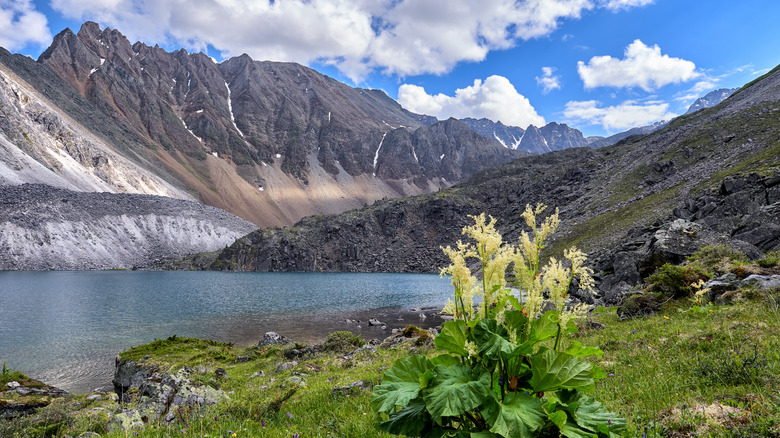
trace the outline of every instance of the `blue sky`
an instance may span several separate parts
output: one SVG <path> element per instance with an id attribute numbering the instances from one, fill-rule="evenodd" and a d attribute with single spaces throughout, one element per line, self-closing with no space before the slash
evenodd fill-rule
<path id="1" fill-rule="evenodd" d="M 84 21 L 91 20 L 120 31 L 130 39 L 174 50 L 205 51 L 218 60 L 248 52 L 255 60 L 296 61 L 352 85 L 383 90 L 409 109 L 439 117 L 486 117 L 523 128 L 555 121 L 580 129 L 586 135 L 607 135 L 684 113 L 695 98 L 717 88 L 741 86 L 779 64 L 780 2 L 765 0 L 397 0 L 0 0 L 0 46 L 36 58 L 48 45 L 54 35 L 68 26 L 76 32 Z"/>

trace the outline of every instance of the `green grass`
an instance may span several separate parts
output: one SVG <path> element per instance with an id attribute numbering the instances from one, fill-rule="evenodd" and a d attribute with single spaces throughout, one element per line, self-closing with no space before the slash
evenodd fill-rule
<path id="1" fill-rule="evenodd" d="M 581 333 L 568 340 L 602 348 L 604 355 L 593 359 L 609 376 L 597 384 L 595 397 L 609 409 L 628 419 L 632 436 L 708 436 L 719 437 L 780 436 L 780 291 L 744 291 L 751 299 L 736 300 L 734 304 L 706 306 L 694 312 L 688 300 L 670 302 L 652 317 L 621 321 L 613 311 L 590 315 L 591 320 L 606 325 L 600 329 L 587 329 L 583 321 Z M 217 386 L 230 394 L 231 400 L 211 408 L 180 408 L 172 424 L 149 424 L 142 430 L 106 434 L 111 437 L 285 437 L 298 433 L 300 437 L 387 437 L 375 428 L 376 421 L 369 404 L 372 386 L 380 382 L 384 372 L 395 360 L 413 351 L 431 356 L 435 353 L 428 342 L 421 345 L 411 339 L 393 349 L 377 348 L 376 353 L 365 350 L 348 359 L 330 352 L 299 360 L 297 366 L 277 372 L 277 365 L 288 361 L 282 354 L 291 347 L 238 348 L 217 342 L 175 337 L 140 346 L 122 353 L 122 359 L 154 361 L 171 369 L 185 363 L 197 370 L 195 380 Z M 0 436 L 76 436 L 88 430 L 104 434 L 107 418 L 122 409 L 113 401 L 89 402 L 81 395 L 56 401 L 36 414 L 14 422 L 0 421 Z M 736 408 L 729 418 L 719 423 L 702 414 L 704 407 L 719 405 Z M 340 334 L 331 337 L 331 342 L 338 343 L 340 353 L 359 344 L 359 340 Z M 294 386 L 284 382 L 293 375 L 304 376 L 306 385 Z M 346 386 L 357 381 L 364 381 L 364 387 L 333 391 L 335 386 Z M 227 379 L 217 379 L 212 373 L 217 365 L 227 370 Z M 237 362 L 238 356 L 249 357 L 249 362 Z"/>
<path id="2" fill-rule="evenodd" d="M 780 431 L 780 335 L 780 315 L 777 307 L 770 304 L 779 292 L 775 291 L 753 301 L 745 301 L 730 305 L 707 306 L 698 312 L 679 313 L 677 309 L 691 304 L 674 303 L 653 317 L 620 321 L 614 313 L 600 318 L 606 329 L 585 332 L 583 343 L 599 345 L 605 353 L 599 364 L 611 376 L 597 385 L 597 398 L 632 422 L 634 430 L 644 431 L 646 427 L 661 436 L 676 436 L 672 433 L 697 433 L 693 424 L 687 424 L 673 414 L 688 409 L 691 413 L 691 423 L 701 423 L 703 418 L 695 419 L 695 409 L 717 403 L 740 408 L 740 414 L 722 426 L 709 425 L 712 436 L 742 436 L 746 424 L 764 421 L 768 428 L 757 436 L 776 436 Z"/>
<path id="3" fill-rule="evenodd" d="M 28 377 L 19 371 L 7 369 L 5 362 L 3 362 L 2 371 L 0 374 L 0 388 L 5 388 L 6 384 L 10 382 L 15 381 L 19 382 L 28 380 Z"/>

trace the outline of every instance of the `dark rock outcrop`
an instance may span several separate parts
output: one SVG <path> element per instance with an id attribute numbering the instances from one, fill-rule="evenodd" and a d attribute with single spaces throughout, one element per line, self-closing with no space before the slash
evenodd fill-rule
<path id="1" fill-rule="evenodd" d="M 0 390 L 0 420 L 32 414 L 39 408 L 47 406 L 51 403 L 53 399 L 64 397 L 69 394 L 67 391 L 48 385 L 34 379 L 25 378 L 20 381 L 12 381 L 7 383 Z"/>
<path id="2" fill-rule="evenodd" d="M 621 295 L 665 263 L 679 264 L 704 245 L 727 244 L 732 250 L 744 253 L 751 260 L 763 258 L 763 251 L 774 251 L 780 249 L 780 179 L 780 172 L 769 176 L 752 174 L 724 179 L 720 186 L 709 193 L 683 202 L 666 221 L 660 221 L 653 226 L 632 230 L 625 242 L 617 249 L 604 251 L 597 265 L 602 277 L 599 287 L 608 302 L 613 304 L 619 302 Z"/>

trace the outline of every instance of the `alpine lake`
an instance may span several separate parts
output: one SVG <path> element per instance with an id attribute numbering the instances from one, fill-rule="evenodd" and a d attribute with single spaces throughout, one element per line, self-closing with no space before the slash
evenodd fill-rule
<path id="1" fill-rule="evenodd" d="M 111 387 L 116 354 L 133 346 L 176 335 L 209 339 L 248 346 L 258 342 L 265 332 L 274 331 L 295 341 L 310 344 L 324 340 L 331 331 L 346 330 L 361 334 L 366 339 L 387 337 L 393 328 L 412 324 L 430 326 L 440 320 L 436 314 L 452 293 L 450 282 L 434 274 L 348 273 L 232 273 L 210 272 L 108 271 L 56 271 L 42 272 L 0 271 L 0 360 L 10 369 L 17 369 L 32 377 L 74 393 L 87 392 L 99 387 Z M 388 324 L 386 328 L 367 324 L 371 317 Z"/>

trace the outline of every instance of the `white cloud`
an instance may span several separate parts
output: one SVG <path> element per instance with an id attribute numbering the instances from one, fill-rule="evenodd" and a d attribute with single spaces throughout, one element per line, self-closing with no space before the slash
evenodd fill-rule
<path id="1" fill-rule="evenodd" d="M 375 69 L 403 76 L 427 73 L 444 74 L 460 62 L 477 62 L 483 60 L 489 51 L 513 47 L 520 40 L 545 36 L 557 29 L 561 20 L 579 18 L 583 12 L 595 8 L 614 10 L 639 4 L 644 4 L 645 0 L 453 0 L 282 0 L 275 1 L 218 0 L 51 0 L 51 7 L 70 18 L 97 21 L 102 25 L 117 28 L 133 40 L 176 44 L 199 50 L 210 44 L 228 56 L 246 53 L 258 60 L 293 61 L 307 64 L 315 61 L 334 65 L 356 81 Z"/>
<path id="2" fill-rule="evenodd" d="M 519 93 L 506 77 L 494 75 L 487 78 L 483 81 L 476 79 L 473 85 L 455 91 L 455 96 L 450 96 L 443 94 L 431 95 L 427 93 L 423 87 L 407 84 L 402 85 L 398 92 L 398 100 L 401 105 L 413 112 L 431 115 L 441 119 L 452 117 L 461 118 L 471 117 L 476 118 L 486 118 L 506 124 L 525 128 L 529 125 L 542 126 L 546 124 L 543 117 L 538 115 L 528 99 Z"/>
<path id="3" fill-rule="evenodd" d="M 586 123 L 592 125 L 600 125 L 609 132 L 623 131 L 635 127 L 644 126 L 662 120 L 668 120 L 678 115 L 669 112 L 667 103 L 639 103 L 635 101 L 626 101 L 618 105 L 603 107 L 599 101 L 571 101 L 567 103 L 563 115 L 573 123 Z"/>
<path id="4" fill-rule="evenodd" d="M 602 2 L 604 7 L 611 10 L 615 11 L 623 9 L 628 9 L 634 7 L 639 7 L 648 5 L 653 3 L 655 0 L 606 0 Z"/>
<path id="5" fill-rule="evenodd" d="M 716 88 L 719 81 L 719 79 L 715 78 L 706 78 L 706 79 L 696 82 L 693 87 L 689 91 L 692 93 L 700 93 L 712 90 Z"/>
<path id="6" fill-rule="evenodd" d="M 638 39 L 625 48 L 624 59 L 617 59 L 610 56 L 598 56 L 591 58 L 587 64 L 582 61 L 578 62 L 578 72 L 587 89 L 603 86 L 620 87 L 639 87 L 646 91 L 650 91 L 672 83 L 686 82 L 701 77 L 701 73 L 696 71 L 695 63 L 679 58 L 675 58 L 661 53 L 660 47 L 656 45 L 649 47 Z"/>
<path id="7" fill-rule="evenodd" d="M 44 46 L 50 43 L 52 36 L 47 25 L 47 18 L 41 13 L 36 10 L 31 0 L 0 0 L 0 46 L 12 51 L 19 50 L 30 44 L 34 44 L 38 46 Z"/>
<path id="8" fill-rule="evenodd" d="M 542 67 L 542 76 L 537 76 L 536 78 L 537 84 L 543 87 L 543 94 L 546 94 L 555 89 L 561 89 L 560 81 L 560 77 L 553 74 L 556 69 L 553 67 Z"/>

